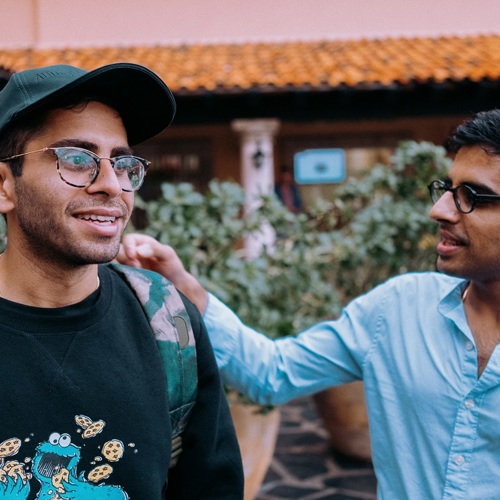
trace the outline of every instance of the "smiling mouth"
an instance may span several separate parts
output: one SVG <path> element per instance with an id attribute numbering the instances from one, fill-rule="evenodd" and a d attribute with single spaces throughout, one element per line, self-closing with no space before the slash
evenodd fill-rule
<path id="1" fill-rule="evenodd" d="M 441 230 L 439 237 L 439 243 L 443 246 L 451 247 L 464 246 L 466 242 L 461 237 L 450 232 L 446 230 Z"/>
<path id="2" fill-rule="evenodd" d="M 71 460 L 71 457 L 62 456 L 54 453 L 45 453 L 41 458 L 37 468 L 38 473 L 43 476 L 48 478 L 52 477 L 55 473 L 59 472 L 62 467 L 67 468 Z"/>
<path id="3" fill-rule="evenodd" d="M 441 241 L 442 245 L 447 246 L 462 246 L 464 245 L 460 242 L 456 240 L 446 239 L 444 237 Z"/>
<path id="4" fill-rule="evenodd" d="M 109 216 L 91 215 L 78 215 L 75 217 L 82 220 L 89 221 L 95 223 L 102 224 L 106 225 L 114 223 L 116 221 L 116 217 Z"/>

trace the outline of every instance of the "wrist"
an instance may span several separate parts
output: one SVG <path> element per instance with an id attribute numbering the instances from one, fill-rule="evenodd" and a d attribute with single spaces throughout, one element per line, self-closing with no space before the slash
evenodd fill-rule
<path id="1" fill-rule="evenodd" d="M 183 277 L 179 279 L 174 281 L 175 287 L 180 291 L 197 307 L 201 314 L 203 314 L 205 310 L 208 303 L 208 295 L 206 291 L 198 280 L 188 273 L 185 273 Z"/>

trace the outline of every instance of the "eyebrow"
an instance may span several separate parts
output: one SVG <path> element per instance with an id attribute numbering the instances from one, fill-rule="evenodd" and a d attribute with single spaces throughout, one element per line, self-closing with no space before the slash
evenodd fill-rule
<path id="1" fill-rule="evenodd" d="M 465 185 L 469 187 L 478 192 L 478 194 L 482 193 L 483 194 L 487 194 L 498 195 L 498 193 L 497 193 L 489 187 L 485 185 L 470 181 L 466 181 L 462 183 L 461 184 L 461 185 Z M 453 186 L 452 180 L 451 180 L 449 176 L 446 176 L 443 181 L 446 185 Z"/>
<path id="2" fill-rule="evenodd" d="M 99 149 L 98 145 L 92 142 L 79 139 L 72 139 L 68 138 L 66 139 L 62 139 L 51 144 L 50 147 L 77 147 L 88 150 L 97 154 L 98 149 Z M 124 155 L 133 155 L 133 152 L 131 148 L 127 146 L 120 146 L 112 149 L 111 153 L 111 157 L 119 156 Z"/>

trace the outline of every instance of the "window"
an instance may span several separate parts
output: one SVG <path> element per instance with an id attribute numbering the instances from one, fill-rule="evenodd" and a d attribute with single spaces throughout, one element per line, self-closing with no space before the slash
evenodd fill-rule
<path id="1" fill-rule="evenodd" d="M 206 139 L 179 139 L 175 140 L 159 140 L 133 148 L 135 153 L 151 161 L 144 184 L 139 191 L 139 195 L 146 200 L 157 198 L 161 192 L 161 184 L 165 182 L 172 183 L 188 182 L 193 184 L 196 189 L 201 191 L 205 189 L 212 175 L 212 150 L 211 141 Z"/>

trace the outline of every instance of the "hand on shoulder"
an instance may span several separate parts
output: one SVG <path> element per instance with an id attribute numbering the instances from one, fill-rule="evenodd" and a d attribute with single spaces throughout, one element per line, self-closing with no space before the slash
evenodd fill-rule
<path id="1" fill-rule="evenodd" d="M 116 258 L 117 262 L 139 268 L 151 270 L 159 273 L 169 280 L 185 295 L 197 306 L 202 314 L 205 309 L 208 301 L 207 293 L 199 282 L 185 269 L 183 264 L 173 248 L 170 246 L 159 242 L 154 238 L 145 234 L 135 233 L 131 233 L 123 236 L 119 252 Z"/>

